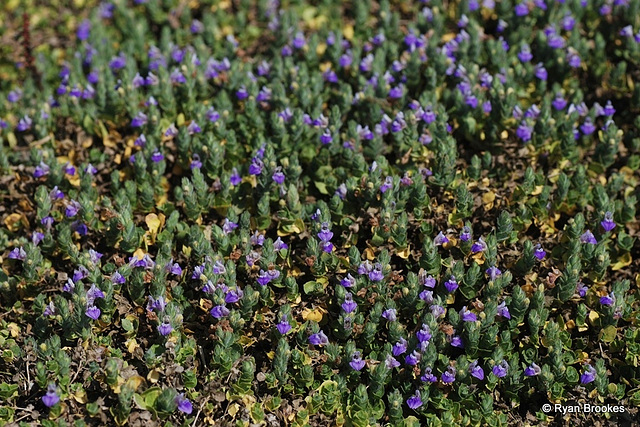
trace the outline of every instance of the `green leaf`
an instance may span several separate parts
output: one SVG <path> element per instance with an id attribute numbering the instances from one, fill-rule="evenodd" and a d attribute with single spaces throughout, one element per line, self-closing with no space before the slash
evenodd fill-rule
<path id="1" fill-rule="evenodd" d="M 617 329 L 614 325 L 610 325 L 601 330 L 600 334 L 600 338 L 603 342 L 608 343 L 610 343 L 614 341 L 616 337 L 617 333 Z"/>

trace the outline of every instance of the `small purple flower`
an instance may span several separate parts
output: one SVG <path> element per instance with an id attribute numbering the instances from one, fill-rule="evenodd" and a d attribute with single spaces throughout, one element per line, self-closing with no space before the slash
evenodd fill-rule
<path id="1" fill-rule="evenodd" d="M 507 319 L 511 319 L 510 313 L 508 307 L 506 306 L 506 302 L 503 301 L 498 305 L 497 310 L 497 315 L 498 315 Z"/>
<path id="2" fill-rule="evenodd" d="M 390 189 L 393 188 L 393 177 L 389 176 L 388 175 L 385 179 L 384 183 L 381 185 L 379 189 L 382 194 L 383 192 L 383 194 Z"/>
<path id="3" fill-rule="evenodd" d="M 340 281 L 340 283 L 343 287 L 348 288 L 353 287 L 355 284 L 355 279 L 350 273 Z"/>
<path id="4" fill-rule="evenodd" d="M 489 276 L 491 281 L 495 281 L 496 278 L 502 274 L 501 270 L 499 269 L 495 266 L 491 266 L 485 271 Z"/>
<path id="5" fill-rule="evenodd" d="M 163 312 L 166 307 L 166 302 L 163 296 L 161 295 L 156 300 L 153 296 L 149 296 L 149 300 L 146 309 L 151 312 L 152 311 Z"/>
<path id="6" fill-rule="evenodd" d="M 75 284 L 73 280 L 70 278 L 68 278 L 66 283 L 63 286 L 63 292 L 73 293 L 71 292 L 73 292 L 75 288 Z"/>
<path id="7" fill-rule="evenodd" d="M 604 112 L 603 110 L 605 116 L 612 116 L 614 115 L 616 111 L 612 104 L 610 100 L 608 100 L 604 108 Z"/>
<path id="8" fill-rule="evenodd" d="M 538 244 L 535 246 L 534 255 L 538 260 L 541 260 L 545 258 L 546 254 L 545 250 L 542 248 L 540 244 Z"/>
<path id="9" fill-rule="evenodd" d="M 421 354 L 416 350 L 413 351 L 413 352 L 405 357 L 405 363 L 409 365 L 414 366 L 418 364 L 421 359 Z"/>
<path id="10" fill-rule="evenodd" d="M 421 299 L 430 304 L 433 302 L 433 291 L 429 291 L 425 290 L 419 294 L 420 299 Z"/>
<path id="11" fill-rule="evenodd" d="M 432 369 L 431 367 L 426 367 L 423 375 L 420 377 L 421 381 L 426 382 L 434 383 L 438 381 L 438 377 L 433 374 Z"/>
<path id="12" fill-rule="evenodd" d="M 423 323 L 421 329 L 422 330 L 417 331 L 416 336 L 417 337 L 419 342 L 421 343 L 429 341 L 432 337 L 432 334 L 430 329 L 428 325 Z"/>
<path id="13" fill-rule="evenodd" d="M 92 303 L 97 299 L 101 298 L 105 298 L 105 296 L 104 292 L 97 287 L 95 283 L 94 283 L 87 292 L 86 296 L 87 300 L 88 301 Z"/>
<path id="14" fill-rule="evenodd" d="M 604 296 L 600 298 L 600 304 L 604 305 L 609 306 L 613 305 L 615 302 L 615 296 L 611 293 L 609 294 Z"/>
<path id="15" fill-rule="evenodd" d="M 229 220 L 228 218 L 225 218 L 222 229 L 223 229 L 224 234 L 227 235 L 229 234 L 238 227 L 238 224 Z"/>
<path id="16" fill-rule="evenodd" d="M 288 249 L 288 245 L 282 241 L 280 237 L 279 237 L 273 242 L 274 250 L 278 251 Z"/>
<path id="17" fill-rule="evenodd" d="M 509 367 L 508 363 L 503 359 L 500 363 L 496 365 L 492 368 L 492 372 L 496 377 L 501 378 L 505 377 L 507 374 Z"/>
<path id="18" fill-rule="evenodd" d="M 366 363 L 365 362 L 361 357 L 361 352 L 359 351 L 355 351 L 352 356 L 352 360 L 348 363 L 354 370 L 359 371 L 363 369 Z"/>
<path id="19" fill-rule="evenodd" d="M 384 275 L 382 270 L 382 266 L 380 263 L 376 263 L 372 270 L 368 273 L 368 278 L 372 281 L 378 282 L 383 280 L 384 279 Z"/>
<path id="20" fill-rule="evenodd" d="M 435 318 L 438 318 L 445 315 L 446 309 L 440 305 L 436 304 L 430 306 L 430 310 L 432 314 Z"/>
<path id="21" fill-rule="evenodd" d="M 109 67 L 114 71 L 120 70 L 126 66 L 126 57 L 122 51 L 118 56 L 113 57 L 109 63 Z"/>
<path id="22" fill-rule="evenodd" d="M 388 354 L 386 358 L 384 363 L 385 363 L 386 368 L 390 370 L 394 368 L 398 367 L 401 365 L 392 355 Z"/>
<path id="23" fill-rule="evenodd" d="M 193 409 L 192 407 L 192 403 L 185 397 L 184 398 L 184 393 L 182 393 L 175 397 L 175 402 L 177 405 L 178 410 L 186 414 L 191 414 Z"/>
<path id="24" fill-rule="evenodd" d="M 472 253 L 482 252 L 486 250 L 487 246 L 485 242 L 482 237 L 479 237 L 477 241 L 472 245 L 471 249 Z"/>
<path id="25" fill-rule="evenodd" d="M 476 360 L 470 364 L 469 367 L 469 373 L 474 377 L 480 380 L 483 380 L 485 376 L 484 372 L 482 368 L 483 367 L 478 366 L 478 361 Z"/>
<path id="26" fill-rule="evenodd" d="M 7 100 L 12 103 L 15 103 L 19 101 L 22 97 L 23 93 L 21 89 L 17 87 L 17 89 L 10 91 L 7 97 Z"/>
<path id="27" fill-rule="evenodd" d="M 571 68 L 576 68 L 580 67 L 581 63 L 581 59 L 577 52 L 574 50 L 570 48 L 567 53 L 566 58 L 567 62 Z"/>
<path id="28" fill-rule="evenodd" d="M 142 112 L 138 112 L 136 116 L 132 119 L 131 124 L 131 126 L 135 128 L 140 127 L 141 127 L 147 124 L 148 120 L 148 119 L 147 115 Z"/>
<path id="29" fill-rule="evenodd" d="M 451 337 L 451 341 L 450 342 L 451 346 L 458 348 L 464 348 L 464 343 L 462 339 L 459 335 L 456 335 Z"/>
<path id="30" fill-rule="evenodd" d="M 169 334 L 173 329 L 173 328 L 168 320 L 169 319 L 165 319 L 159 326 L 158 324 L 158 332 L 163 336 L 165 336 Z"/>
<path id="31" fill-rule="evenodd" d="M 202 130 L 195 120 L 192 120 L 188 126 L 187 127 L 188 134 L 191 135 L 198 133 L 201 133 Z"/>
<path id="32" fill-rule="evenodd" d="M 287 319 L 287 315 L 283 314 L 280 321 L 276 326 L 276 327 L 280 334 L 284 335 L 288 333 L 292 328 Z"/>
<path id="33" fill-rule="evenodd" d="M 324 333 L 325 332 L 321 331 L 320 332 L 310 335 L 309 340 L 309 342 L 313 345 L 325 345 L 329 343 L 328 338 Z"/>
<path id="34" fill-rule="evenodd" d="M 85 313 L 87 317 L 92 318 L 90 319 L 96 320 L 100 317 L 101 311 L 99 308 L 94 305 L 89 305 L 91 306 L 88 306 Z"/>
<path id="35" fill-rule="evenodd" d="M 71 200 L 69 205 L 66 207 L 65 212 L 65 216 L 69 218 L 75 217 L 78 213 L 79 211 L 82 207 L 77 201 L 73 200 Z"/>
<path id="36" fill-rule="evenodd" d="M 531 365 L 524 370 L 524 375 L 528 377 L 535 376 L 539 375 L 541 373 L 541 369 L 536 363 L 532 363 Z"/>
<path id="37" fill-rule="evenodd" d="M 584 283 L 580 282 L 579 282 L 576 287 L 576 291 L 580 297 L 585 297 L 588 290 L 588 288 Z"/>
<path id="38" fill-rule="evenodd" d="M 321 136 L 320 135 L 320 140 L 323 145 L 326 145 L 332 142 L 332 136 L 331 131 L 327 128 L 325 128 Z"/>
<path id="39" fill-rule="evenodd" d="M 235 167 L 232 169 L 232 173 L 230 177 L 230 183 L 234 186 L 235 186 L 241 183 L 242 179 L 242 178 L 239 174 L 236 168 Z"/>
<path id="40" fill-rule="evenodd" d="M 249 173 L 252 175 L 260 175 L 262 171 L 264 164 L 261 159 L 257 158 L 259 157 L 254 157 L 249 167 Z"/>
<path id="41" fill-rule="evenodd" d="M 531 140 L 533 132 L 533 127 L 529 125 L 528 125 L 523 121 L 517 129 L 516 134 L 523 142 L 527 142 Z"/>
<path id="42" fill-rule="evenodd" d="M 448 280 L 444 283 L 445 287 L 449 293 L 453 293 L 458 287 L 458 284 L 456 279 L 455 276 L 451 275 L 449 280 Z"/>
<path id="43" fill-rule="evenodd" d="M 249 94 L 247 91 L 245 86 L 243 84 L 236 92 L 236 96 L 238 99 L 239 100 L 243 100 L 247 98 L 248 98 Z"/>
<path id="44" fill-rule="evenodd" d="M 524 44 L 521 49 L 517 56 L 520 60 L 522 62 L 530 62 L 533 57 L 530 48 L 528 44 Z"/>
<path id="45" fill-rule="evenodd" d="M 225 303 L 229 303 L 229 304 L 238 302 L 243 296 L 243 292 L 242 289 L 238 288 L 237 289 L 233 289 L 228 291 L 225 296 Z"/>
<path id="46" fill-rule="evenodd" d="M 219 319 L 225 317 L 229 315 L 230 311 L 225 305 L 217 305 L 211 309 L 210 313 L 214 318 Z"/>
<path id="47" fill-rule="evenodd" d="M 442 373 L 441 378 L 442 382 L 446 384 L 450 384 L 454 382 L 455 380 L 456 375 L 456 371 L 455 367 L 451 366 L 449 366 L 446 371 Z"/>
<path id="48" fill-rule="evenodd" d="M 11 259 L 15 259 L 23 261 L 26 259 L 26 253 L 22 246 L 21 248 L 15 248 L 9 253 L 8 258 Z"/>
<path id="49" fill-rule="evenodd" d="M 352 294 L 348 291 L 345 295 L 345 299 L 341 306 L 342 308 L 345 312 L 347 314 L 351 313 L 356 310 L 357 306 L 357 304 L 352 298 Z"/>
<path id="50" fill-rule="evenodd" d="M 421 396 L 419 390 L 416 390 L 415 394 L 407 400 L 407 404 L 410 409 L 416 409 L 423 405 L 423 401 L 421 400 Z"/>
<path id="51" fill-rule="evenodd" d="M 111 280 L 113 284 L 124 284 L 126 280 L 124 276 L 122 276 L 120 272 L 116 271 L 116 273 L 115 271 L 111 277 Z"/>
<path id="52" fill-rule="evenodd" d="M 449 239 L 444 235 L 442 231 L 440 231 L 438 235 L 435 237 L 433 241 L 434 245 L 438 246 L 449 242 Z"/>
<path id="53" fill-rule="evenodd" d="M 57 393 L 57 388 L 55 384 L 49 384 L 48 386 L 47 393 L 42 397 L 42 401 L 44 405 L 50 408 L 57 404 L 60 400 L 60 398 Z"/>
<path id="54" fill-rule="evenodd" d="M 397 357 L 398 356 L 405 353 L 407 350 L 407 341 L 403 338 L 401 337 L 399 341 L 394 344 L 392 348 L 393 355 Z"/>
<path id="55" fill-rule="evenodd" d="M 436 279 L 431 276 L 433 275 L 428 275 L 428 276 L 424 278 L 423 285 L 424 286 L 431 289 L 435 288 L 436 284 Z"/>
<path id="56" fill-rule="evenodd" d="M 50 316 L 55 315 L 56 311 L 53 301 L 50 301 L 48 305 L 46 306 L 43 312 L 43 316 Z"/>
<path id="57" fill-rule="evenodd" d="M 334 234 L 330 231 L 329 224 L 328 222 L 323 222 L 321 225 L 321 231 L 317 233 L 318 238 L 322 241 L 324 242 L 329 241 L 331 240 Z"/>
<path id="58" fill-rule="evenodd" d="M 586 384 L 590 383 L 594 381 L 597 373 L 595 369 L 589 364 L 585 364 L 587 365 L 584 365 L 585 372 L 581 375 L 580 380 L 581 384 Z"/>
<path id="59" fill-rule="evenodd" d="M 536 77 L 541 80 L 546 81 L 548 77 L 548 73 L 542 63 L 538 63 L 535 68 L 534 70 L 535 74 Z"/>
<path id="60" fill-rule="evenodd" d="M 611 211 L 607 211 L 605 214 L 603 221 L 600 223 L 603 229 L 608 232 L 612 230 L 616 227 L 616 225 L 613 219 L 613 214 Z"/>
<path id="61" fill-rule="evenodd" d="M 596 238 L 590 230 L 588 230 L 580 236 L 580 239 L 581 243 L 587 243 L 595 245 L 597 242 Z"/>
<path id="62" fill-rule="evenodd" d="M 32 235 L 32 242 L 37 246 L 43 240 L 45 236 L 43 233 L 36 231 L 34 231 Z"/>
<path id="63" fill-rule="evenodd" d="M 20 119 L 17 126 L 16 125 L 16 130 L 20 131 L 21 132 L 28 130 L 31 128 L 33 122 L 31 118 L 27 115 L 24 116 L 24 117 Z"/>
<path id="64" fill-rule="evenodd" d="M 464 306 L 459 313 L 461 317 L 464 322 L 473 322 L 477 321 L 477 317 L 476 314 L 467 309 L 467 306 Z"/>
<path id="65" fill-rule="evenodd" d="M 386 319 L 390 322 L 393 322 L 397 320 L 397 310 L 394 308 L 390 308 L 385 310 L 384 310 L 381 316 Z"/>

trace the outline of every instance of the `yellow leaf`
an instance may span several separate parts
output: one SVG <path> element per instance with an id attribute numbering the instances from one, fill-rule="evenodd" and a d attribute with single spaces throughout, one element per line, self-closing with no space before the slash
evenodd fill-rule
<path id="1" fill-rule="evenodd" d="M 592 310 L 589 314 L 588 317 L 589 323 L 593 326 L 595 321 L 598 319 L 599 319 L 599 315 L 596 311 Z"/>
<path id="2" fill-rule="evenodd" d="M 541 194 L 544 187 L 543 185 L 537 185 L 534 190 L 531 194 L 532 195 L 537 195 Z"/>
<path id="3" fill-rule="evenodd" d="M 408 259 L 408 258 L 410 254 L 410 247 L 408 246 L 402 250 L 396 252 L 396 253 L 400 258 L 404 259 Z"/>
<path id="4" fill-rule="evenodd" d="M 375 256 L 374 251 L 370 248 L 366 248 L 363 253 L 364 254 L 364 258 L 370 261 L 373 260 L 374 260 Z"/>
<path id="5" fill-rule="evenodd" d="M 21 225 L 25 228 L 28 228 L 29 223 L 26 217 L 23 213 L 12 213 L 5 218 L 4 223 L 7 228 L 10 232 L 15 232 L 19 230 Z"/>
<path id="6" fill-rule="evenodd" d="M 632 260 L 630 253 L 626 252 L 628 253 L 626 253 L 619 257 L 616 263 L 611 266 L 612 270 L 616 271 L 621 269 L 631 264 Z"/>
<path id="7" fill-rule="evenodd" d="M 273 360 L 275 356 L 275 352 L 273 351 L 271 351 L 266 353 L 267 357 L 271 360 Z"/>
<path id="8" fill-rule="evenodd" d="M 147 376 L 147 380 L 154 384 L 158 382 L 160 377 L 160 372 L 156 369 L 152 369 Z"/>
<path id="9" fill-rule="evenodd" d="M 354 29 L 352 25 L 346 25 L 343 29 L 343 34 L 344 38 L 350 41 L 353 39 L 354 33 Z"/>
<path id="10" fill-rule="evenodd" d="M 136 339 L 132 338 L 126 341 L 126 343 L 127 349 L 130 354 L 134 354 L 135 349 L 138 347 L 138 343 L 137 343 Z"/>
<path id="11" fill-rule="evenodd" d="M 143 377 L 139 375 L 133 375 L 132 377 L 128 378 L 125 384 L 127 386 L 136 391 L 144 382 L 145 381 Z"/>
<path id="12" fill-rule="evenodd" d="M 15 338 L 19 336 L 20 334 L 20 329 L 16 323 L 12 322 L 7 325 L 7 329 L 8 329 L 12 337 Z"/>
<path id="13" fill-rule="evenodd" d="M 489 192 L 484 193 L 482 197 L 482 200 L 486 210 L 489 210 L 493 208 L 494 200 L 495 202 L 496 197 L 495 193 L 491 191 L 487 191 Z"/>
<path id="14" fill-rule="evenodd" d="M 305 321 L 309 320 L 317 322 L 321 321 L 324 313 L 327 311 L 319 307 L 312 310 L 308 309 L 308 308 L 303 310 L 302 314 L 303 318 Z"/>
<path id="15" fill-rule="evenodd" d="M 80 390 L 73 394 L 74 401 L 75 399 L 78 403 L 83 404 L 87 403 L 87 395 L 85 390 L 84 389 L 80 389 Z"/>
<path id="16" fill-rule="evenodd" d="M 327 48 L 327 47 L 326 43 L 319 43 L 316 48 L 316 53 L 318 56 L 322 56 L 325 52 Z"/>
<path id="17" fill-rule="evenodd" d="M 233 404 L 229 406 L 228 413 L 233 417 L 237 414 L 240 409 L 240 405 L 236 403 L 233 403 Z"/>
<path id="18" fill-rule="evenodd" d="M 137 258 L 138 260 L 142 260 L 144 256 L 146 253 L 142 248 L 138 248 L 133 254 L 133 256 Z"/>
<path id="19" fill-rule="evenodd" d="M 251 347 L 257 340 L 253 338 L 244 335 L 240 337 L 239 342 L 245 349 Z"/>

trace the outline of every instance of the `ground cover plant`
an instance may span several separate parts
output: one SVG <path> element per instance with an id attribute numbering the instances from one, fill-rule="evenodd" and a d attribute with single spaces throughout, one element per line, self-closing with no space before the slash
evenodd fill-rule
<path id="1" fill-rule="evenodd" d="M 640 0 L 428 1 L 128 0 L 49 2 L 9 1 L 1 5 L 0 53 L 0 423 L 12 425 L 392 425 L 634 425 L 640 400 L 640 273 L 637 208 L 640 156 Z M 548 405 L 609 405 L 604 412 L 549 410 Z"/>

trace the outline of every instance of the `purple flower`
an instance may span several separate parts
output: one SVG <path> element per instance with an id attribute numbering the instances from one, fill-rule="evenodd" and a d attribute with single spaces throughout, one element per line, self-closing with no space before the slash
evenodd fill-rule
<path id="1" fill-rule="evenodd" d="M 473 322 L 477 321 L 477 317 L 476 314 L 467 309 L 467 306 L 464 306 L 459 313 L 463 321 L 468 322 Z"/>
<path id="2" fill-rule="evenodd" d="M 79 211 L 82 207 L 77 201 L 73 200 L 72 199 L 67 207 L 66 206 L 65 212 L 65 216 L 69 218 L 75 217 L 78 213 Z"/>
<path id="3" fill-rule="evenodd" d="M 603 221 L 600 223 L 603 229 L 608 232 L 610 231 L 616 227 L 616 225 L 613 219 L 613 214 L 611 211 L 607 211 L 605 214 Z"/>
<path id="4" fill-rule="evenodd" d="M 613 116 L 616 111 L 612 104 L 610 100 L 608 100 L 604 108 L 604 112 L 603 110 L 605 116 Z"/>
<path id="5" fill-rule="evenodd" d="M 288 245 L 282 241 L 280 237 L 279 236 L 273 244 L 274 248 L 274 250 L 278 251 L 286 249 L 288 249 Z"/>
<path id="6" fill-rule="evenodd" d="M 476 360 L 470 364 L 469 367 L 469 371 L 471 375 L 472 376 L 480 380 L 483 380 L 485 375 L 483 369 L 479 366 L 478 365 L 478 361 Z"/>
<path id="7" fill-rule="evenodd" d="M 454 382 L 455 381 L 456 371 L 455 367 L 451 366 L 449 366 L 445 372 L 443 372 L 441 376 L 441 380 L 446 384 L 450 384 Z"/>
<path id="8" fill-rule="evenodd" d="M 121 274 L 120 272 L 116 271 L 116 273 L 115 271 L 111 277 L 111 280 L 113 284 L 124 284 L 126 280 Z"/>
<path id="9" fill-rule="evenodd" d="M 585 297 L 586 294 L 588 290 L 588 288 L 584 283 L 580 282 L 579 282 L 576 287 L 576 291 L 580 297 Z"/>
<path id="10" fill-rule="evenodd" d="M 438 378 L 432 372 L 432 368 L 428 367 L 425 368 L 425 374 L 420 377 L 421 381 L 434 383 L 438 381 Z"/>
<path id="11" fill-rule="evenodd" d="M 138 112 L 138 114 L 133 118 L 131 122 L 131 126 L 135 128 L 140 127 L 141 127 L 147 124 L 148 119 L 147 115 L 142 112 Z"/>
<path id="12" fill-rule="evenodd" d="M 55 315 L 56 310 L 53 301 L 50 301 L 49 303 L 45 308 L 43 312 L 43 316 L 48 316 Z"/>
<path id="13" fill-rule="evenodd" d="M 91 306 L 88 306 L 85 313 L 87 317 L 92 318 L 90 319 L 96 320 L 100 317 L 101 311 L 99 308 L 94 305 L 89 305 Z"/>
<path id="14" fill-rule="evenodd" d="M 470 240 L 472 231 L 470 227 L 468 226 L 464 226 L 461 231 L 460 236 L 461 241 L 466 242 Z"/>
<path id="15" fill-rule="evenodd" d="M 580 236 L 580 239 L 581 243 L 597 244 L 597 240 L 593 234 L 590 230 L 588 230 Z"/>
<path id="16" fill-rule="evenodd" d="M 407 341 L 403 338 L 401 336 L 400 340 L 393 345 L 392 350 L 393 355 L 397 357 L 398 356 L 405 353 L 407 350 Z"/>
<path id="17" fill-rule="evenodd" d="M 359 351 L 355 351 L 352 356 L 352 360 L 349 364 L 354 370 L 359 371 L 363 369 L 365 365 L 365 361 L 361 358 L 361 352 Z"/>
<path id="18" fill-rule="evenodd" d="M 45 236 L 43 233 L 36 231 L 32 233 L 32 242 L 37 246 L 43 240 Z"/>
<path id="19" fill-rule="evenodd" d="M 174 69 L 170 75 L 170 80 L 172 83 L 177 85 L 186 83 L 186 78 L 179 69 L 175 68 Z"/>
<path id="20" fill-rule="evenodd" d="M 242 179 L 238 172 L 236 168 L 235 167 L 232 169 L 232 173 L 230 177 L 230 183 L 235 186 L 239 184 L 242 180 Z"/>
<path id="21" fill-rule="evenodd" d="M 609 306 L 614 304 L 615 302 L 615 296 L 611 293 L 609 294 L 604 296 L 600 298 L 600 303 L 603 305 Z"/>
<path id="22" fill-rule="evenodd" d="M 445 287 L 449 293 L 453 293 L 458 287 L 458 284 L 456 279 L 454 275 L 451 275 L 449 280 L 448 280 L 444 283 Z"/>
<path id="23" fill-rule="evenodd" d="M 95 299 L 101 298 L 105 298 L 105 296 L 104 292 L 99 289 L 96 285 L 95 283 L 94 283 L 87 292 L 86 297 L 88 302 L 92 303 L 96 300 Z"/>
<path id="24" fill-rule="evenodd" d="M 422 326 L 421 330 L 417 331 L 416 336 L 417 337 L 419 342 L 422 343 L 429 341 L 432 337 L 432 334 L 430 329 L 428 325 L 423 323 Z"/>
<path id="25" fill-rule="evenodd" d="M 390 322 L 393 322 L 397 320 L 397 310 L 394 308 L 390 308 L 385 310 L 384 310 L 381 316 L 386 319 Z"/>
<path id="26" fill-rule="evenodd" d="M 539 243 L 535 246 L 534 255 L 538 260 L 543 260 L 546 255 L 546 253 Z"/>
<path id="27" fill-rule="evenodd" d="M 587 117 L 584 122 L 580 127 L 580 129 L 584 135 L 589 135 L 593 133 L 596 129 L 596 127 L 593 123 L 592 119 L 589 117 Z"/>
<path id="28" fill-rule="evenodd" d="M 546 69 L 544 67 L 542 63 L 538 63 L 535 68 L 534 70 L 535 74 L 536 77 L 541 80 L 546 81 L 548 77 L 548 73 Z"/>
<path id="29" fill-rule="evenodd" d="M 382 270 L 382 266 L 380 263 L 376 263 L 372 270 L 368 273 L 368 278 L 372 281 L 378 282 L 383 280 L 384 279 L 384 275 Z"/>
<path id="30" fill-rule="evenodd" d="M 357 304 L 352 298 L 352 294 L 348 291 L 345 295 L 345 299 L 341 306 L 344 311 L 348 314 L 351 313 L 356 310 L 357 306 Z"/>
<path id="31" fill-rule="evenodd" d="M 389 176 L 388 175 L 385 179 L 384 183 L 380 186 L 380 192 L 383 193 L 384 193 L 393 187 L 393 177 Z"/>
<path id="32" fill-rule="evenodd" d="M 23 93 L 21 89 L 17 87 L 17 89 L 10 91 L 7 97 L 7 100 L 12 103 L 15 103 L 19 101 L 22 97 Z"/>
<path id="33" fill-rule="evenodd" d="M 24 117 L 20 119 L 17 126 L 16 125 L 16 130 L 22 132 L 30 129 L 33 123 L 31 118 L 27 115 L 24 116 Z"/>
<path id="34" fill-rule="evenodd" d="M 292 328 L 287 319 L 287 315 L 283 314 L 280 321 L 276 326 L 277 330 L 281 333 L 280 334 L 284 335 L 289 332 Z"/>
<path id="35" fill-rule="evenodd" d="M 165 336 L 169 334 L 173 329 L 173 328 L 170 323 L 166 318 L 159 326 L 158 324 L 158 332 L 163 336 Z"/>
<path id="36" fill-rule="evenodd" d="M 401 365 L 392 355 L 388 354 L 386 358 L 384 363 L 385 363 L 386 368 L 390 370 L 394 368 L 398 367 Z"/>
<path id="37" fill-rule="evenodd" d="M 415 394 L 407 400 L 407 404 L 410 409 L 416 409 L 423 405 L 423 401 L 421 400 L 421 396 L 419 390 L 416 390 Z"/>
<path id="38" fill-rule="evenodd" d="M 331 132 L 327 127 L 323 132 L 321 136 L 320 135 L 320 140 L 323 145 L 326 145 L 332 142 L 332 136 Z"/>
<path id="39" fill-rule="evenodd" d="M 521 49 L 517 56 L 520 60 L 522 62 L 530 62 L 533 57 L 532 52 L 531 54 L 530 48 L 528 44 L 524 44 Z"/>
<path id="40" fill-rule="evenodd" d="M 405 357 L 405 363 L 409 365 L 414 366 L 418 364 L 421 358 L 421 354 L 416 350 L 413 351 L 413 352 Z"/>
<path id="41" fill-rule="evenodd" d="M 446 312 L 445 308 L 440 305 L 436 304 L 430 306 L 430 310 L 432 314 L 435 318 L 440 318 L 438 317 L 444 316 L 445 312 Z"/>
<path id="42" fill-rule="evenodd" d="M 198 34 L 203 32 L 204 30 L 204 24 L 200 21 L 196 19 L 194 19 L 191 24 L 190 26 L 190 30 L 192 34 Z"/>
<path id="43" fill-rule="evenodd" d="M 60 400 L 60 398 L 57 393 L 57 388 L 55 384 L 49 384 L 48 386 L 47 393 L 42 397 L 42 401 L 44 405 L 50 408 L 57 404 Z"/>
<path id="44" fill-rule="evenodd" d="M 329 224 L 328 222 L 323 222 L 321 225 L 321 230 L 317 235 L 320 240 L 324 242 L 331 240 L 334 234 L 330 231 Z"/>
<path id="45" fill-rule="evenodd" d="M 586 384 L 590 383 L 594 381 L 597 373 L 595 369 L 589 364 L 585 364 L 587 365 L 584 365 L 585 372 L 581 375 L 580 380 L 581 384 Z"/>
<path id="46" fill-rule="evenodd" d="M 523 121 L 517 129 L 516 134 L 523 142 L 527 142 L 531 140 L 532 135 L 533 131 L 533 127 L 529 125 L 528 125 Z"/>
<path id="47" fill-rule="evenodd" d="M 66 283 L 63 286 L 63 292 L 73 293 L 71 292 L 73 292 L 75 288 L 75 284 L 73 280 L 70 278 L 68 278 Z"/>
<path id="48" fill-rule="evenodd" d="M 449 239 L 444 235 L 442 231 L 440 231 L 438 235 L 435 237 L 433 241 L 434 245 L 438 246 L 449 242 Z"/>
<path id="49" fill-rule="evenodd" d="M 198 133 L 201 133 L 202 130 L 195 120 L 192 120 L 188 126 L 187 127 L 188 134 L 191 135 Z"/>
<path id="50" fill-rule="evenodd" d="M 230 311 L 225 305 L 217 305 L 211 309 L 210 313 L 214 318 L 219 319 L 223 317 L 225 317 L 229 315 Z"/>
<path id="51" fill-rule="evenodd" d="M 456 335 L 451 337 L 451 341 L 450 342 L 451 346 L 459 348 L 464 348 L 464 343 L 462 339 L 459 335 Z"/>
<path id="52" fill-rule="evenodd" d="M 566 58 L 567 62 L 571 68 L 576 68 L 580 67 L 581 63 L 581 59 L 577 52 L 574 50 L 570 48 L 567 53 Z"/>
<path id="53" fill-rule="evenodd" d="M 496 365 L 492 368 L 492 372 L 496 377 L 501 378 L 505 377 L 507 374 L 509 367 L 508 363 L 504 359 L 497 365 Z"/>
<path id="54" fill-rule="evenodd" d="M 11 259 L 17 259 L 23 261 L 26 259 L 26 253 L 22 246 L 19 248 L 15 248 L 9 253 L 8 258 Z"/>
<path id="55" fill-rule="evenodd" d="M 249 167 L 249 173 L 252 175 L 260 175 L 262 171 L 264 164 L 261 159 L 257 158 L 259 157 L 254 157 Z"/>
<path id="56" fill-rule="evenodd" d="M 355 279 L 350 273 L 340 281 L 340 284 L 344 287 L 349 288 L 355 285 Z"/>
<path id="57" fill-rule="evenodd" d="M 149 296 L 149 300 L 146 309 L 151 312 L 152 311 L 163 312 L 166 307 L 166 301 L 165 301 L 163 296 L 161 295 L 156 300 L 153 296 Z"/>
<path id="58" fill-rule="evenodd" d="M 238 288 L 237 289 L 233 289 L 228 291 L 225 296 L 225 303 L 229 303 L 229 304 L 238 302 L 243 296 L 243 292 L 242 289 Z"/>
<path id="59" fill-rule="evenodd" d="M 532 363 L 531 365 L 524 370 L 524 375 L 528 377 L 535 376 L 539 375 L 541 373 L 541 369 L 536 363 Z"/>
<path id="60" fill-rule="evenodd" d="M 228 235 L 229 234 L 238 227 L 238 224 L 229 220 L 228 218 L 225 218 L 225 220 L 223 223 L 223 227 L 222 227 L 224 234 Z"/>
<path id="61" fill-rule="evenodd" d="M 175 402 L 177 405 L 178 410 L 188 415 L 192 413 L 193 407 L 192 409 L 192 404 L 188 399 L 184 397 L 184 393 L 182 393 L 175 397 Z"/>
<path id="62" fill-rule="evenodd" d="M 313 345 L 325 345 L 329 343 L 328 338 L 324 333 L 325 332 L 321 331 L 320 332 L 310 335 L 309 340 L 309 342 Z"/>
<path id="63" fill-rule="evenodd" d="M 491 266 L 485 271 L 489 276 L 491 281 L 495 281 L 496 278 L 502 274 L 501 270 L 499 269 L 495 266 Z"/>
<path id="64" fill-rule="evenodd" d="M 245 86 L 243 84 L 236 92 L 236 96 L 238 99 L 239 100 L 243 100 L 247 98 L 248 98 L 249 94 L 247 91 Z"/>
<path id="65" fill-rule="evenodd" d="M 425 290 L 419 294 L 420 299 L 421 299 L 430 304 L 433 302 L 433 291 L 429 291 Z"/>
<path id="66" fill-rule="evenodd" d="M 498 305 L 497 310 L 497 315 L 498 315 L 507 319 L 511 319 L 510 313 L 508 307 L 506 306 L 506 302 L 503 301 Z"/>
<path id="67" fill-rule="evenodd" d="M 118 56 L 114 57 L 113 57 L 109 63 L 109 67 L 114 71 L 116 71 L 125 67 L 126 65 L 126 57 L 122 51 Z"/>
<path id="68" fill-rule="evenodd" d="M 559 111 L 564 109 L 565 108 L 567 104 L 567 100 L 563 97 L 561 93 L 557 93 L 556 96 L 552 102 L 552 105 L 555 109 Z"/>
<path id="69" fill-rule="evenodd" d="M 487 246 L 482 237 L 479 237 L 476 243 L 473 244 L 471 248 L 472 253 L 482 252 L 486 250 Z"/>

